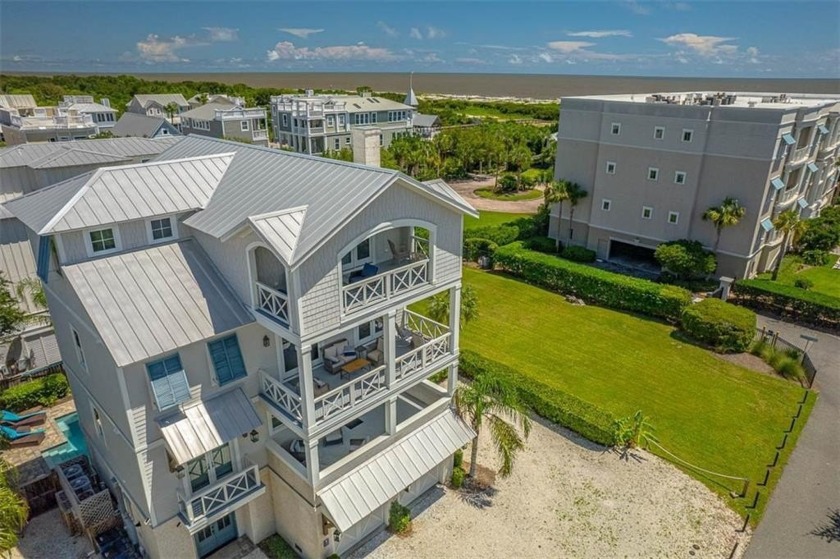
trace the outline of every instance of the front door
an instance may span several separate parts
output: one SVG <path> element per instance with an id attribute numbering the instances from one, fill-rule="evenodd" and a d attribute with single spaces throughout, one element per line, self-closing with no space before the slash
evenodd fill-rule
<path id="1" fill-rule="evenodd" d="M 236 525 L 234 513 L 230 513 L 209 525 L 197 533 L 194 536 L 199 557 L 204 557 L 225 545 L 235 539 L 237 535 Z"/>

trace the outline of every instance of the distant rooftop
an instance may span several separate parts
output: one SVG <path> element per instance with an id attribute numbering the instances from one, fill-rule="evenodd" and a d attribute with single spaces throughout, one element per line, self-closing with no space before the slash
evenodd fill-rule
<path id="1" fill-rule="evenodd" d="M 582 96 L 570 96 L 565 99 L 587 99 L 620 102 L 669 105 L 698 106 L 727 106 L 748 108 L 787 109 L 805 107 L 816 107 L 840 103 L 840 95 L 788 93 L 730 92 L 700 91 L 702 92 L 672 92 L 602 95 Z"/>

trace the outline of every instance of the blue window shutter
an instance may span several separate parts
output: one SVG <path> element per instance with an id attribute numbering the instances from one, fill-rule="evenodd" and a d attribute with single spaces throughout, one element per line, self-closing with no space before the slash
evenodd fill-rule
<path id="1" fill-rule="evenodd" d="M 178 354 L 165 359 L 147 364 L 147 369 L 155 398 L 159 409 L 163 410 L 189 399 L 190 395 L 188 382 Z"/>
<path id="2" fill-rule="evenodd" d="M 222 385 L 235 379 L 246 375 L 244 363 L 236 335 L 208 343 L 208 347 L 214 366 L 219 384 Z"/>
<path id="3" fill-rule="evenodd" d="M 37 276 L 45 283 L 47 282 L 49 271 L 51 248 L 51 236 L 43 236 L 39 238 L 37 265 Z"/>

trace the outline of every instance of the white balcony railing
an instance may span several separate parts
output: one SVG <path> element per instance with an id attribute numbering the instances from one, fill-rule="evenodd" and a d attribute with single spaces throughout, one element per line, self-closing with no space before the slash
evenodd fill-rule
<path id="1" fill-rule="evenodd" d="M 342 287 L 342 300 L 345 313 L 352 313 L 364 308 L 368 305 L 390 300 L 406 292 L 427 284 L 429 280 L 429 260 L 424 258 L 357 282 Z"/>
<path id="2" fill-rule="evenodd" d="M 300 395 L 296 393 L 290 388 L 286 386 L 279 380 L 271 376 L 264 371 L 260 371 L 261 381 L 261 392 L 263 396 L 286 413 L 293 420 L 299 423 L 302 422 L 302 404 Z"/>
<path id="3" fill-rule="evenodd" d="M 438 337 L 430 340 L 421 346 L 408 352 L 395 360 L 395 380 L 399 382 L 410 377 L 424 376 L 428 373 L 431 373 L 435 363 L 445 358 L 450 355 L 450 347 L 451 333 L 448 332 Z"/>
<path id="4" fill-rule="evenodd" d="M 289 315 L 289 305 L 288 296 L 259 282 L 255 282 L 257 289 L 257 308 L 273 318 L 277 319 L 287 325 L 290 324 Z"/>
<path id="5" fill-rule="evenodd" d="M 776 204 L 781 205 L 785 205 L 789 203 L 793 200 L 797 198 L 799 194 L 799 188 L 792 188 L 781 193 Z"/>
<path id="6" fill-rule="evenodd" d="M 349 383 L 339 387 L 319 397 L 314 400 L 316 424 L 326 420 L 346 410 L 352 409 L 362 402 L 386 390 L 387 386 L 386 366 L 380 366 Z"/>
<path id="7" fill-rule="evenodd" d="M 268 138 L 268 135 L 267 130 L 261 129 L 263 130 L 254 130 L 252 136 L 254 140 L 264 140 Z"/>
<path id="8" fill-rule="evenodd" d="M 808 157 L 811 150 L 811 146 L 806 146 L 794 150 L 789 158 L 789 163 L 797 163 L 804 160 Z"/>
<path id="9" fill-rule="evenodd" d="M 181 503 L 181 511 L 190 524 L 195 524 L 236 501 L 257 490 L 262 486 L 259 474 L 259 467 L 246 460 L 247 464 L 246 468 L 240 472 L 232 474 L 215 484 L 187 497 L 179 490 L 179 499 Z"/>

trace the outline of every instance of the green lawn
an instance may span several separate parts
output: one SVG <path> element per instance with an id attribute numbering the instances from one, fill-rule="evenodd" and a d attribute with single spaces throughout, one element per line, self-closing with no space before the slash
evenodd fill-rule
<path id="1" fill-rule="evenodd" d="M 489 199 L 507 201 L 517 201 L 538 199 L 543 197 L 542 191 L 534 189 L 506 194 L 501 194 L 496 192 L 491 188 L 483 188 L 473 191 L 476 195 L 482 198 Z"/>
<path id="2" fill-rule="evenodd" d="M 464 227 L 467 229 L 486 226 L 492 226 L 514 221 L 521 218 L 530 217 L 532 214 L 479 211 L 480 215 L 478 219 L 468 216 L 464 218 Z"/>
<path id="3" fill-rule="evenodd" d="M 502 275 L 464 269 L 464 282 L 475 287 L 479 301 L 480 318 L 464 326 L 460 345 L 518 369 L 521 373 L 568 392 L 624 418 L 640 409 L 651 418 L 661 444 L 683 459 L 708 470 L 753 479 L 753 491 L 748 498 L 751 503 L 756 484 L 764 479 L 765 465 L 769 464 L 804 391 L 794 384 L 736 366 L 674 336 L 674 328 L 657 321 L 592 306 L 572 306 L 560 296 Z M 748 502 L 727 497 L 728 491 L 737 487 L 737 481 L 727 488 L 687 468 L 688 472 L 722 495 L 733 508 L 744 515 Z M 768 499 L 764 494 L 757 511 L 752 511 L 752 522 L 757 522 Z M 793 448 L 792 440 L 785 451 Z"/>
<path id="4" fill-rule="evenodd" d="M 805 278 L 811 280 L 814 285 L 809 290 L 840 298 L 840 270 L 832 268 L 839 258 L 832 254 L 829 264 L 819 267 L 815 267 L 804 265 L 800 257 L 792 254 L 784 257 L 777 281 L 792 286 L 797 278 Z M 771 273 L 759 275 L 760 279 L 771 279 Z"/>

